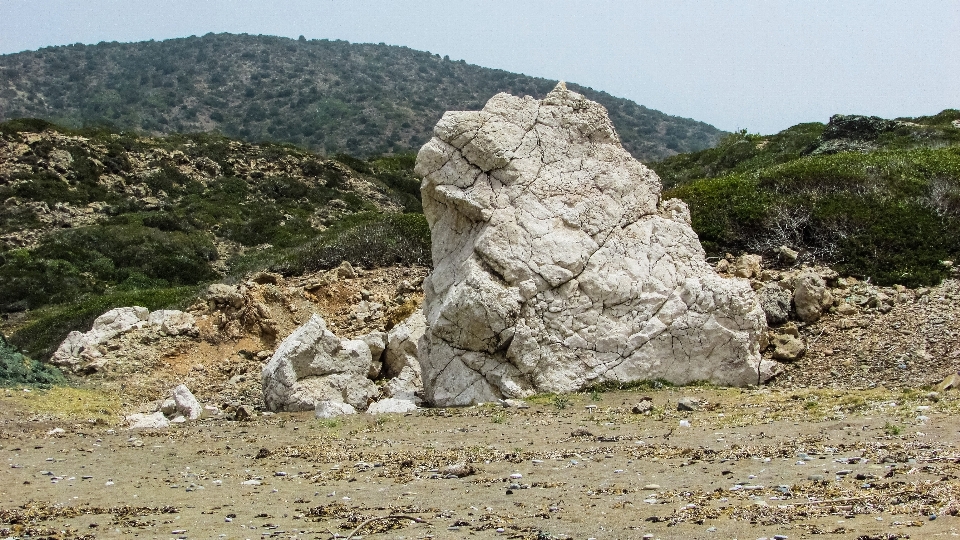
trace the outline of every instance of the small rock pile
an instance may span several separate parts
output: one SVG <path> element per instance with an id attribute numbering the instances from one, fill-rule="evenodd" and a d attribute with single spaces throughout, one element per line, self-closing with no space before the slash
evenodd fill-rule
<path id="1" fill-rule="evenodd" d="M 805 266 L 780 270 L 764 269 L 760 255 L 746 254 L 736 257 L 728 254 L 716 264 L 716 269 L 721 276 L 747 278 L 757 293 L 769 326 L 760 343 L 765 357 L 793 365 L 773 384 L 795 386 L 823 386 L 846 385 L 853 387 L 920 385 L 931 384 L 960 369 L 960 334 L 957 330 L 960 313 L 958 281 L 950 279 L 936 287 L 912 289 L 899 285 L 883 287 L 851 277 L 842 277 L 835 271 L 825 266 Z M 793 251 L 783 247 L 779 259 L 784 262 L 784 251 Z"/>
<path id="2" fill-rule="evenodd" d="M 272 411 L 282 410 L 289 411 L 315 410 L 318 417 L 325 418 L 362 411 L 374 413 L 405 412 L 416 409 L 421 400 L 422 383 L 418 358 L 418 342 L 426 327 L 422 311 L 417 311 L 405 321 L 386 332 L 374 332 L 351 339 L 340 339 L 327 328 L 324 319 L 316 314 L 281 343 L 272 357 L 262 369 L 262 383 L 265 407 Z"/>
<path id="3" fill-rule="evenodd" d="M 171 391 L 171 396 L 162 402 L 156 411 L 149 413 L 136 413 L 126 417 L 129 429 L 160 429 L 168 427 L 172 423 L 181 423 L 199 419 L 204 410 L 200 403 L 185 385 L 180 384 Z M 208 410 L 219 415 L 219 410 L 211 406 Z"/>

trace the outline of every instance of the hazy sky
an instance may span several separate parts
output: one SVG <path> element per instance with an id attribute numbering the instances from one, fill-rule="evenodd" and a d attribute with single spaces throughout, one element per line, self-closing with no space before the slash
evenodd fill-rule
<path id="1" fill-rule="evenodd" d="M 350 0 L 277 1 L 131 0 L 0 0 L 0 54 L 52 45 L 160 39 L 224 32 L 260 34 L 394 44 L 437 53 L 483 66 L 580 83 L 673 114 L 705 121 L 725 130 L 745 128 L 753 132 L 772 133 L 802 121 L 826 121 L 832 113 L 861 113 L 888 117 L 933 114 L 945 108 L 960 108 L 960 0 L 779 1 L 703 0 L 620 1 Z"/>

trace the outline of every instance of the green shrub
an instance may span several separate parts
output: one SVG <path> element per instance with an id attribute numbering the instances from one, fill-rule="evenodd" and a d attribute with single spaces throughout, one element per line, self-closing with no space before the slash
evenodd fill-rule
<path id="1" fill-rule="evenodd" d="M 709 255 L 750 251 L 772 254 L 783 243 L 802 250 L 806 257 L 831 264 L 842 273 L 869 279 L 881 285 L 901 284 L 911 286 L 935 284 L 948 275 L 942 260 L 955 260 L 960 253 L 960 147 L 945 147 L 807 156 L 751 172 L 697 180 L 666 191 L 663 196 L 683 198 L 690 206 L 693 225 Z"/>
<path id="2" fill-rule="evenodd" d="M 298 274 L 331 268 L 346 260 L 352 264 L 367 267 L 379 267 L 400 264 L 431 265 L 429 227 L 423 214 L 385 214 L 363 213 L 347 217 L 328 229 L 316 240 L 290 253 L 274 268 L 286 274 Z"/>
<path id="3" fill-rule="evenodd" d="M 17 118 L 0 123 L 0 133 L 8 135 L 15 135 L 20 132 L 35 133 L 40 133 L 48 129 L 54 129 L 60 131 L 64 131 L 54 124 L 46 120 L 35 118 Z"/>
<path id="4" fill-rule="evenodd" d="M 168 232 L 146 227 L 138 223 L 108 224 L 65 230 L 47 237 L 33 250 L 22 249 L 5 252 L 0 260 L 0 297 L 5 300 L 0 309 L 27 308 L 33 309 L 44 305 L 68 302 L 87 294 L 100 294 L 132 278 L 134 282 L 142 276 L 149 278 L 152 285 L 194 285 L 217 277 L 210 264 L 218 255 L 207 234 L 199 232 Z"/>
<path id="5" fill-rule="evenodd" d="M 66 380 L 63 375 L 56 367 L 28 358 L 22 354 L 0 334 L 0 386 L 27 385 L 42 388 L 49 388 L 54 385 L 65 384 Z"/>

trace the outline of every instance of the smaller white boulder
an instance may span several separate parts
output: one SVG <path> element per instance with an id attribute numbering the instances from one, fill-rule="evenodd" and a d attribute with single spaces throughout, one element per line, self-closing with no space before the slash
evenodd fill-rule
<path id="1" fill-rule="evenodd" d="M 128 424 L 128 429 L 161 429 L 169 427 L 170 423 L 161 411 L 147 414 L 143 413 L 137 413 L 127 416 L 126 420 Z"/>
<path id="2" fill-rule="evenodd" d="M 156 327 L 163 334 L 171 336 L 186 335 L 194 335 L 198 333 L 195 319 L 192 314 L 183 312 L 178 310 L 158 310 L 150 313 L 148 321 L 150 325 Z"/>
<path id="3" fill-rule="evenodd" d="M 348 404 L 340 402 L 328 400 L 318 401 L 315 407 L 315 416 L 319 419 L 328 419 L 346 415 L 356 414 L 356 409 L 352 406 Z"/>
<path id="4" fill-rule="evenodd" d="M 190 420 L 195 420 L 201 417 L 202 407 L 200 403 L 185 385 L 181 384 L 174 388 L 172 392 L 172 396 L 176 406 L 176 411 Z"/>
<path id="5" fill-rule="evenodd" d="M 370 405 L 367 411 L 370 414 L 404 413 L 414 411 L 418 409 L 417 405 L 412 401 L 403 399 L 389 398 L 385 398 Z"/>

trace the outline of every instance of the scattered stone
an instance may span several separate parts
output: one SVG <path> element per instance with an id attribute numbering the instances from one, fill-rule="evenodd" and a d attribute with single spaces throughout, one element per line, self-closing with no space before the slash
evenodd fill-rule
<path id="1" fill-rule="evenodd" d="M 793 335 L 786 333 L 779 333 L 774 335 L 770 341 L 772 346 L 775 347 L 773 353 L 773 358 L 780 361 L 788 362 L 792 362 L 796 361 L 802 357 L 806 351 L 806 346 L 802 339 Z"/>
<path id="2" fill-rule="evenodd" d="M 321 419 L 331 419 L 339 416 L 356 414 L 356 409 L 350 405 L 342 402 L 327 400 L 323 400 L 316 403 L 315 408 L 315 417 Z"/>
<path id="3" fill-rule="evenodd" d="M 634 405 L 631 410 L 633 414 L 649 414 L 653 409 L 653 405 L 652 401 L 647 400 L 643 400 Z"/>
<path id="4" fill-rule="evenodd" d="M 530 405 L 526 402 L 522 400 L 510 399 L 503 399 L 498 402 L 505 408 L 528 409 L 530 408 Z"/>
<path id="5" fill-rule="evenodd" d="M 125 418 L 128 424 L 128 429 L 161 429 L 169 427 L 170 422 L 162 412 L 158 411 L 150 414 L 140 413 L 131 414 Z"/>
<path id="6" fill-rule="evenodd" d="M 936 387 L 938 391 L 942 392 L 953 389 L 960 389 L 960 374 L 956 373 L 951 373 L 939 382 Z"/>
<path id="7" fill-rule="evenodd" d="M 256 416 L 256 412 L 252 406 L 246 405 L 241 405 L 234 410 L 233 416 L 234 420 L 239 421 L 245 421 L 250 420 Z"/>
<path id="8" fill-rule="evenodd" d="M 201 417 L 202 409 L 201 404 L 183 383 L 173 389 L 172 394 L 175 405 L 175 410 L 190 420 L 195 420 Z"/>
<path id="9" fill-rule="evenodd" d="M 857 314 L 859 310 L 856 305 L 850 303 L 843 300 L 839 305 L 836 306 L 836 313 L 842 316 L 851 316 Z"/>
<path id="10" fill-rule="evenodd" d="M 777 325 L 782 324 L 788 321 L 791 313 L 791 304 L 793 295 L 790 291 L 786 290 L 778 283 L 768 283 L 758 290 L 757 294 L 761 307 L 765 313 L 766 320 L 769 325 Z"/>
<path id="11" fill-rule="evenodd" d="M 570 392 L 595 383 L 663 378 L 677 384 L 701 380 L 732 385 L 756 384 L 771 377 L 778 369 L 775 363 L 761 360 L 757 344 L 765 324 L 763 312 L 748 282 L 721 278 L 707 264 L 683 201 L 660 199 L 661 183 L 655 174 L 624 151 L 604 108 L 560 84 L 541 101 L 498 93 L 481 111 L 447 112 L 434 129 L 436 136 L 419 151 L 415 170 L 423 178 L 423 207 L 432 232 L 434 270 L 424 282 L 427 329 L 419 345 L 426 400 L 435 406 L 455 406 L 530 396 L 537 392 Z"/>
<path id="12" fill-rule="evenodd" d="M 368 407 L 367 412 L 371 414 L 404 413 L 415 411 L 418 409 L 417 405 L 413 402 L 409 400 L 392 398 L 385 398 L 373 403 Z"/>
<path id="13" fill-rule="evenodd" d="M 824 279 L 816 273 L 807 271 L 797 276 L 794 288 L 793 301 L 798 318 L 803 321 L 809 323 L 817 321 L 825 310 L 832 305 L 833 298 L 826 286 Z"/>
<path id="14" fill-rule="evenodd" d="M 699 410 L 701 406 L 701 402 L 699 399 L 691 397 L 683 397 L 678 400 L 677 409 L 679 411 L 695 411 Z"/>
<path id="15" fill-rule="evenodd" d="M 744 254 L 737 258 L 732 267 L 732 273 L 737 277 L 750 279 L 760 277 L 762 269 L 762 256 L 754 254 Z"/>
<path id="16" fill-rule="evenodd" d="M 269 449 L 265 448 L 261 448 L 255 457 L 255 459 L 263 459 L 272 455 L 272 453 Z"/>
<path id="17" fill-rule="evenodd" d="M 47 433 L 48 436 L 61 436 L 63 435 L 67 432 L 62 428 L 57 427 L 50 430 Z"/>
<path id="18" fill-rule="evenodd" d="M 781 259 L 785 262 L 789 264 L 793 264 L 797 261 L 799 256 L 799 252 L 790 248 L 785 245 L 781 245 L 777 252 Z"/>
<path id="19" fill-rule="evenodd" d="M 450 465 L 443 470 L 446 476 L 454 476 L 460 478 L 475 474 L 476 470 L 473 466 L 464 462 L 463 462 Z"/>

